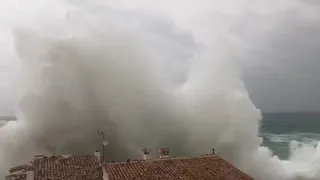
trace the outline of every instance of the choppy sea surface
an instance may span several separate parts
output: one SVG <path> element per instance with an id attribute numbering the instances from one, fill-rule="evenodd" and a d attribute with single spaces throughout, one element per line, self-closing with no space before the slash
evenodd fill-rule
<path id="1" fill-rule="evenodd" d="M 273 114 L 263 114 L 263 118 L 260 130 L 260 135 L 264 140 L 263 145 L 268 147 L 272 150 L 275 155 L 279 156 L 280 159 L 289 159 L 289 152 L 290 142 L 294 141 L 305 144 L 311 144 L 316 146 L 320 140 L 320 113 L 275 113 Z"/>

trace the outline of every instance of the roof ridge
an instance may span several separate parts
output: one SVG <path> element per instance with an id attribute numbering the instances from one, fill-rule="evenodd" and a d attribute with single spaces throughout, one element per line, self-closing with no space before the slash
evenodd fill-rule
<path id="1" fill-rule="evenodd" d="M 203 155 L 191 157 L 175 157 L 159 158 L 153 159 L 141 160 L 143 159 L 139 160 L 130 160 L 129 162 L 125 161 L 117 162 L 103 162 L 103 165 L 113 165 L 126 164 L 130 163 L 147 162 L 163 161 L 170 160 L 178 160 L 187 159 L 200 158 L 213 157 L 220 158 L 219 156 L 211 154 L 207 155 Z"/>

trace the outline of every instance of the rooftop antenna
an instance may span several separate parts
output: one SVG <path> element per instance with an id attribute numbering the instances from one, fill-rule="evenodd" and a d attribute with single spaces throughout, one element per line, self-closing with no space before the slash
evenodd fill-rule
<path id="1" fill-rule="evenodd" d="M 102 130 L 98 129 L 98 135 L 101 139 L 101 144 L 102 148 L 101 157 L 102 155 L 101 160 L 103 163 L 105 160 L 105 154 L 104 156 L 105 152 L 105 146 L 109 145 L 107 144 L 109 143 L 105 140 L 106 132 L 107 134 L 106 130 L 100 131 Z"/>

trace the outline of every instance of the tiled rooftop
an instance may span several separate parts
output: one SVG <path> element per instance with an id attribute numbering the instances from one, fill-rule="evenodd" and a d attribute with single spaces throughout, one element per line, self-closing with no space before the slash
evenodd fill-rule
<path id="1" fill-rule="evenodd" d="M 142 160 L 138 160 L 123 162 L 117 162 L 100 164 L 95 156 L 78 156 L 62 157 L 64 156 L 35 158 L 30 164 L 18 166 L 10 169 L 10 175 L 6 176 L 6 180 L 25 180 L 30 179 L 29 175 L 34 177 L 33 180 L 103 180 L 103 168 L 108 176 L 108 180 L 253 180 L 253 179 L 221 158 L 215 155 L 205 155 L 207 156 L 178 158 L 171 158 L 169 157 L 161 159 Z"/>
<path id="2" fill-rule="evenodd" d="M 92 156 L 74 156 L 66 158 L 60 156 L 58 157 L 54 157 L 39 159 L 34 161 L 34 180 L 54 179 L 61 180 L 102 180 L 103 173 L 100 165 L 96 157 Z"/>
<path id="3" fill-rule="evenodd" d="M 7 176 L 6 176 L 5 180 L 27 180 L 27 175 L 24 173 L 20 173 L 18 174 L 14 174 Z"/>
<path id="4" fill-rule="evenodd" d="M 10 169 L 9 172 L 12 173 L 16 172 L 17 171 L 21 171 L 25 170 L 26 171 L 33 170 L 33 165 L 29 164 L 25 164 L 23 165 L 17 166 Z"/>
<path id="5" fill-rule="evenodd" d="M 213 155 L 204 156 L 187 158 L 178 158 L 160 159 L 152 160 L 136 161 L 117 163 L 105 163 L 104 166 L 105 169 L 108 174 L 109 180 L 177 180 L 253 180 L 253 179 L 221 158 L 217 156 Z"/>

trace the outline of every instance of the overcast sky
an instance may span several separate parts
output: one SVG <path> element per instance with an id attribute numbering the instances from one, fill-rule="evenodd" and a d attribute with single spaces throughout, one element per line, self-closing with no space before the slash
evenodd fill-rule
<path id="1" fill-rule="evenodd" d="M 256 106 L 266 112 L 297 111 L 320 111 L 320 43 L 320 1 L 313 0 L 294 0 L 290 1 L 284 0 L 276 5 L 272 4 L 261 4 L 255 5 L 260 12 L 250 11 L 239 11 L 233 15 L 237 22 L 228 31 L 232 32 L 238 36 L 244 43 L 243 55 L 238 60 L 245 60 L 243 68 L 243 78 L 252 99 Z M 0 33 L 0 115 L 14 115 L 15 92 L 19 68 L 19 63 L 12 48 L 12 41 L 8 35 L 10 33 L 8 17 L 12 17 L 14 4 L 7 3 L 3 0 L 1 0 Z M 175 66 L 184 65 L 175 63 Z M 251 8 L 248 4 L 247 8 Z"/>
<path id="2" fill-rule="evenodd" d="M 279 19 L 278 24 L 265 38 L 265 40 L 257 44 L 255 49 L 250 50 L 250 58 L 258 60 L 245 70 L 245 82 L 251 96 L 256 106 L 265 111 L 319 111 L 320 109 L 320 30 L 320 20 L 319 15 L 320 11 L 314 16 L 299 17 L 295 12 L 283 12 Z"/>

